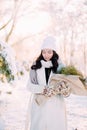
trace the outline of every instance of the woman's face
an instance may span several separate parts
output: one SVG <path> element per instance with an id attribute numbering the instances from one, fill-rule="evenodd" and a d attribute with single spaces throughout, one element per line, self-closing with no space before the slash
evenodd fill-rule
<path id="1" fill-rule="evenodd" d="M 52 58 L 53 54 L 53 50 L 49 49 L 46 49 L 42 50 L 42 55 L 44 59 L 44 60 L 48 61 Z"/>

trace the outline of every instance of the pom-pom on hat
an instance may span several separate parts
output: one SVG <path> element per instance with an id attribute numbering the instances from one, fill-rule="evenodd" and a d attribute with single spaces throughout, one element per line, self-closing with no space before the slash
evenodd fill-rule
<path id="1" fill-rule="evenodd" d="M 41 50 L 46 49 L 51 49 L 55 51 L 56 51 L 56 46 L 55 42 L 56 42 L 55 38 L 51 36 L 47 36 L 49 37 L 46 37 L 43 41 L 41 48 Z"/>

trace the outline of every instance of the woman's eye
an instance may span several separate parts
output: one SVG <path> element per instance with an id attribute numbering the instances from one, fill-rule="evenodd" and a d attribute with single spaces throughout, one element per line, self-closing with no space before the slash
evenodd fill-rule
<path id="1" fill-rule="evenodd" d="M 43 54 L 47 53 L 43 51 Z"/>

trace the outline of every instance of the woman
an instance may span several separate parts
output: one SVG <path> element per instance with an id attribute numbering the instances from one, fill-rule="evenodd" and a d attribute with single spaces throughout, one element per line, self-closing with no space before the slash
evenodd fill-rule
<path id="1" fill-rule="evenodd" d="M 29 108 L 27 109 L 30 109 L 30 129 L 28 130 L 67 130 L 66 124 L 66 120 L 65 105 L 63 96 L 60 94 L 55 95 L 55 93 L 51 92 L 50 86 L 49 84 L 50 78 L 53 74 L 57 72 L 58 68 L 62 68 L 60 67 L 59 58 L 59 57 L 57 53 L 56 54 L 56 50 L 55 39 L 52 37 L 48 37 L 46 38 L 45 38 L 41 47 L 41 53 L 40 55 L 35 62 L 31 67 L 30 74 L 30 79 L 28 82 L 28 87 L 29 91 L 33 94 L 33 97 L 31 103 L 31 109 Z"/>

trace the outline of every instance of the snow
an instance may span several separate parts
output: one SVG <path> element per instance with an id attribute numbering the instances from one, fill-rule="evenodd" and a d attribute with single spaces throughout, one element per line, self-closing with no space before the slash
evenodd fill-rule
<path id="1" fill-rule="evenodd" d="M 86 96 L 82 96 L 72 95 L 70 97 L 66 99 L 67 110 L 68 124 L 70 130 L 72 129 L 70 128 L 77 128 L 79 130 L 86 130 L 87 128 L 87 97 Z"/>
<path id="2" fill-rule="evenodd" d="M 28 73 L 26 73 L 21 79 L 16 81 L 14 85 L 10 85 L 6 84 L 1 86 L 5 89 L 3 89 L 1 94 L 0 96 L 0 130 L 21 130 L 25 130 L 25 125 L 27 112 L 29 99 L 30 98 L 30 94 L 26 87 L 28 78 Z M 68 130 L 75 130 L 75 128 L 78 128 L 78 130 L 86 130 L 87 128 L 87 97 L 83 96 L 71 95 L 70 97 L 66 98 L 65 99 L 66 104 L 66 108 L 68 124 Z M 10 94 L 6 92 L 11 92 Z M 3 129 L 1 129 L 2 126 Z M 4 128 L 5 126 L 5 129 Z"/>

